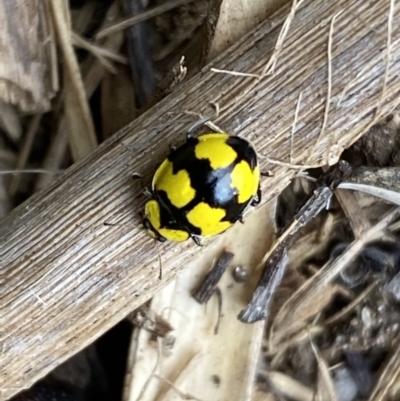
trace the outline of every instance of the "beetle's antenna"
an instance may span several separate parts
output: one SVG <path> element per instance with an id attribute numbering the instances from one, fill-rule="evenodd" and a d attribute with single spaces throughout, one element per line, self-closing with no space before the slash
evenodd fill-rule
<path id="1" fill-rule="evenodd" d="M 159 244 L 157 240 L 155 240 L 157 252 L 158 259 L 159 265 L 159 279 L 161 282 L 162 278 L 162 273 L 163 275 L 162 266 L 161 256 L 160 253 Z"/>
<path id="2" fill-rule="evenodd" d="M 113 223 L 105 221 L 104 223 L 103 221 L 103 225 L 105 226 L 109 226 L 111 227 L 118 226 L 120 227 L 125 226 L 134 226 L 133 223 Z"/>

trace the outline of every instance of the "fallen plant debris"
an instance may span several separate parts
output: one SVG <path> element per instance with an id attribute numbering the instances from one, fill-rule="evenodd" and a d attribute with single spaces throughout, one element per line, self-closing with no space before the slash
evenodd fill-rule
<path id="1" fill-rule="evenodd" d="M 234 254 L 228 251 L 224 251 L 210 271 L 201 283 L 198 288 L 194 290 L 192 294 L 194 298 L 198 302 L 202 304 L 208 302 L 211 297 L 216 289 L 218 283 L 234 256 Z"/>
<path id="2" fill-rule="evenodd" d="M 317 181 L 315 189 L 310 197 L 296 215 L 291 223 L 287 222 L 287 227 L 278 239 L 272 248 L 264 258 L 262 262 L 265 266 L 263 268 L 263 272 L 254 294 L 253 298 L 247 308 L 239 314 L 239 319 L 244 323 L 253 323 L 259 320 L 267 318 L 268 314 L 268 308 L 272 299 L 273 294 L 280 283 L 283 277 L 288 261 L 288 252 L 294 237 L 302 227 L 303 227 L 319 214 L 327 206 L 333 195 L 334 191 L 344 179 L 350 175 L 351 171 L 350 165 L 344 161 L 340 161 L 338 165 L 334 166 L 325 173 L 321 175 Z"/>
<path id="3" fill-rule="evenodd" d="M 351 194 L 346 190 L 337 190 L 337 200 L 331 199 L 329 210 L 323 211 L 297 234 L 288 250 L 289 260 L 286 273 L 280 286 L 275 289 L 274 298 L 270 305 L 264 352 L 259 373 L 259 386 L 276 394 L 277 399 L 309 400 L 380 401 L 397 399 L 399 392 L 397 382 L 400 369 L 398 362 L 400 321 L 399 304 L 400 295 L 399 264 L 400 247 L 399 226 L 400 209 L 391 205 L 396 204 L 399 191 L 397 187 L 397 165 L 391 167 L 362 166 L 353 161 L 355 168 L 338 187 L 343 188 L 350 183 L 355 183 Z M 369 141 L 377 141 L 387 129 L 384 123 L 370 131 Z M 391 142 L 392 149 L 386 148 L 386 154 L 395 154 L 400 133 L 399 127 L 393 131 L 393 124 L 390 129 L 395 140 Z M 359 158 L 360 144 L 347 152 L 347 159 Z M 369 159 L 377 160 L 373 153 L 373 149 L 369 149 Z M 286 195 L 285 201 L 297 198 L 293 195 Z M 348 210 L 343 213 L 339 204 Z M 342 197 L 343 193 L 349 193 L 350 197 Z M 363 185 L 368 185 L 368 190 L 364 190 Z"/>

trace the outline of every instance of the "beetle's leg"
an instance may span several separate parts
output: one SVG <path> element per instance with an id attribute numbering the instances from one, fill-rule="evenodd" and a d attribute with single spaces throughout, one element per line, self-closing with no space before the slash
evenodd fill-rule
<path id="1" fill-rule="evenodd" d="M 141 184 L 143 180 L 143 179 L 142 175 L 138 173 L 133 173 L 131 177 L 132 180 L 134 181 L 139 180 Z"/>
<path id="2" fill-rule="evenodd" d="M 151 198 L 153 197 L 153 193 L 148 187 L 144 186 L 143 179 L 143 178 L 140 174 L 136 173 L 132 174 L 132 180 L 137 181 L 135 180 L 139 180 L 141 188 L 142 191 L 144 195 Z"/>
<path id="3" fill-rule="evenodd" d="M 195 235 L 190 235 L 191 239 L 193 240 L 196 245 L 202 247 L 202 245 L 199 237 Z"/>
<path id="4" fill-rule="evenodd" d="M 255 198 L 252 200 L 251 205 L 252 207 L 253 205 L 253 207 L 258 205 L 259 204 L 260 204 L 262 198 L 262 194 L 261 189 L 259 184 L 257 191 L 257 194 Z"/>
<path id="5" fill-rule="evenodd" d="M 238 220 L 241 224 L 244 224 L 243 215 L 241 215 L 243 214 L 239 215 Z"/>
<path id="6" fill-rule="evenodd" d="M 142 175 L 141 175 L 138 173 L 133 173 L 131 177 L 134 182 L 139 181 L 140 185 L 142 191 L 144 192 L 145 187 L 144 184 Z"/>
<path id="7" fill-rule="evenodd" d="M 189 129 L 186 135 L 186 139 L 188 140 L 194 137 L 193 136 L 193 135 L 196 130 L 207 122 L 211 120 L 211 117 L 204 117 L 206 118 L 202 118 L 192 125 Z"/>
<path id="8" fill-rule="evenodd" d="M 143 194 L 148 197 L 151 198 L 153 198 L 154 195 L 152 191 L 147 187 L 143 187 L 142 190 Z"/>
<path id="9" fill-rule="evenodd" d="M 264 177 L 272 177 L 275 175 L 270 171 L 260 171 L 260 175 Z"/>
<path id="10" fill-rule="evenodd" d="M 209 117 L 202 118 L 191 126 L 188 131 L 186 136 L 187 140 L 193 137 L 193 133 L 202 125 L 203 125 L 211 120 L 211 118 L 218 118 L 219 116 L 219 105 L 218 103 L 210 102 L 210 106 L 212 106 L 215 110 L 214 116 L 213 117 L 209 116 Z M 210 127 L 215 133 L 222 132 L 220 128 L 215 125 L 216 124 L 210 123 Z"/>

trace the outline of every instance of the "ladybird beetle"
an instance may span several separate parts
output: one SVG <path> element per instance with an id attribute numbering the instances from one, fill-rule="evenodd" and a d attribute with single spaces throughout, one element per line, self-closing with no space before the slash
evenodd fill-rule
<path id="1" fill-rule="evenodd" d="M 175 241 L 184 241 L 191 238 L 200 246 L 200 237 L 210 237 L 222 233 L 234 224 L 238 220 L 242 221 L 242 216 L 247 206 L 257 204 L 261 201 L 260 180 L 260 173 L 255 150 L 247 141 L 239 137 L 220 132 L 203 134 L 196 137 L 188 136 L 185 144 L 174 150 L 170 154 L 158 168 L 155 173 L 152 182 L 152 187 L 148 194 L 151 198 L 145 205 L 143 226 L 151 237 L 162 242 L 166 240 Z"/>

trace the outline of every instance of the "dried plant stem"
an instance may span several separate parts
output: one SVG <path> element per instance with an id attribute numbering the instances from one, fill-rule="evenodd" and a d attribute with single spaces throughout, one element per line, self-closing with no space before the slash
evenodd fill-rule
<path id="1" fill-rule="evenodd" d="M 393 399 L 397 399 L 395 398 L 392 393 L 394 387 L 397 386 L 400 378 L 400 343 L 398 339 L 393 341 L 393 345 L 391 350 L 388 354 L 387 359 L 384 363 L 384 368 L 380 373 L 379 378 L 375 384 L 369 396 L 368 401 L 384 401 Z"/>
<path id="2" fill-rule="evenodd" d="M 146 20 L 154 17 L 185 4 L 195 0 L 170 0 L 165 4 L 161 5 L 135 16 L 113 25 L 100 31 L 96 36 L 97 40 L 111 34 L 125 29 L 135 24 Z"/>
<path id="3" fill-rule="evenodd" d="M 343 11 L 339 11 L 338 13 L 333 16 L 331 21 L 329 35 L 328 40 L 327 61 L 328 70 L 327 89 L 326 102 L 324 114 L 323 122 L 320 133 L 312 151 L 310 154 L 310 157 L 314 152 L 315 148 L 319 145 L 319 142 L 324 136 L 328 121 L 332 92 L 332 44 L 333 40 L 334 24 L 335 20 Z M 327 152 L 326 161 L 329 162 L 329 154 L 331 147 L 331 139 L 329 139 L 329 144 L 327 147 Z M 332 136 L 328 137 L 331 138 Z"/>
<path id="4" fill-rule="evenodd" d="M 109 59 L 117 62 L 123 64 L 127 64 L 127 58 L 108 49 L 91 43 L 76 33 L 72 33 L 73 44 L 78 47 L 85 49 L 93 54 L 97 58 L 98 58 L 102 65 L 112 73 L 116 73 L 114 66 L 107 60 Z"/>
<path id="5" fill-rule="evenodd" d="M 16 166 L 15 167 L 15 171 L 20 171 L 25 165 L 29 156 L 38 127 L 42 117 L 42 114 L 36 114 L 32 119 L 28 127 L 23 146 L 21 151 L 19 154 Z M 8 192 L 10 197 L 15 195 L 20 181 L 20 175 L 15 175 L 10 181 Z M 4 174 L 6 173 L 3 169 L 0 174 Z"/>
<path id="6" fill-rule="evenodd" d="M 298 97 L 294 118 L 294 119 L 291 131 L 290 140 L 290 150 L 291 148 L 290 155 L 290 164 L 293 165 L 293 156 L 292 151 L 293 147 L 294 135 L 296 131 L 296 126 L 300 109 L 301 102 L 302 96 L 302 92 L 301 92 Z"/>
<path id="7" fill-rule="evenodd" d="M 377 110 L 376 111 L 376 115 L 379 116 L 380 111 L 381 103 L 386 93 L 387 83 L 389 76 L 389 72 L 391 57 L 392 28 L 393 18 L 395 4 L 395 0 L 390 0 L 390 7 L 388 16 L 387 33 L 386 55 L 386 59 L 385 74 L 384 76 L 382 92 L 378 102 Z"/>
<path id="8" fill-rule="evenodd" d="M 59 174 L 63 172 L 62 170 L 57 170 L 37 169 L 14 169 L 12 170 L 0 170 L 0 175 L 13 175 L 18 177 L 21 174 Z"/>
<path id="9" fill-rule="evenodd" d="M 70 137 L 70 143 L 76 159 L 80 159 L 89 153 L 97 146 L 97 142 L 94 127 L 81 76 L 78 63 L 73 48 L 71 40 L 71 32 L 67 24 L 67 20 L 64 1 L 51 1 L 51 7 L 58 38 L 64 57 L 64 61 L 67 73 L 65 82 L 68 81 L 71 89 L 71 95 L 77 103 L 74 115 L 72 119 L 77 120 L 75 127 L 79 127 L 78 132 L 74 129 L 70 130 L 70 133 L 75 136 Z"/>
<path id="10" fill-rule="evenodd" d="M 295 16 L 296 12 L 304 0 L 293 0 L 292 6 L 290 12 L 285 20 L 276 43 L 274 51 L 268 62 L 265 66 L 262 72 L 261 77 L 265 75 L 273 74 L 274 69 L 278 59 L 279 55 L 282 50 L 284 42 L 288 33 L 292 22 Z"/>

